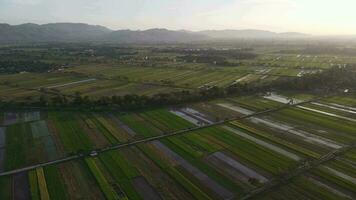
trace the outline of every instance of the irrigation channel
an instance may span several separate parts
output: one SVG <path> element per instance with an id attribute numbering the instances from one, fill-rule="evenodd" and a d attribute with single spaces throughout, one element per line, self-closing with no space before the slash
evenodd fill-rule
<path id="1" fill-rule="evenodd" d="M 164 134 L 157 136 L 134 141 L 103 148 L 98 150 L 94 150 L 88 154 L 79 153 L 75 155 L 70 156 L 52 161 L 38 164 L 0 173 L 0 177 L 12 175 L 32 170 L 41 167 L 49 166 L 84 158 L 92 156 L 97 156 L 98 154 L 113 150 L 121 149 L 122 148 L 136 145 L 141 143 L 145 143 L 169 137 L 177 135 L 185 134 L 190 132 L 220 125 L 230 122 L 244 119 L 256 116 L 278 111 L 280 110 L 298 106 L 312 102 L 317 101 L 326 97 L 320 97 L 310 100 L 301 102 L 294 104 L 287 104 L 276 108 L 270 109 L 263 111 L 254 113 L 247 115 L 228 119 L 210 124 L 181 130 Z M 349 150 L 350 148 L 354 148 L 354 146 L 346 146 L 342 148 L 334 151 L 320 158 L 315 160 L 310 163 L 304 164 L 298 168 L 292 173 L 285 176 L 284 178 L 276 180 L 272 180 L 265 185 L 250 192 L 242 199 L 247 199 L 271 188 L 280 185 L 284 181 L 296 176 L 307 171 L 312 168 L 337 157 L 336 155 L 342 154 Z"/>

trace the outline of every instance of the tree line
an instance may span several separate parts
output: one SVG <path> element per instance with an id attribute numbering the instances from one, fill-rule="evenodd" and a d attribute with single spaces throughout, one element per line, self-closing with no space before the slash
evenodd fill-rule
<path id="1" fill-rule="evenodd" d="M 314 74 L 306 75 L 302 77 L 288 78 L 281 78 L 271 83 L 237 83 L 224 88 L 218 87 L 213 87 L 196 91 L 184 90 L 176 92 L 166 93 L 160 93 L 150 96 L 131 94 L 120 96 L 105 96 L 98 98 L 91 98 L 77 93 L 72 96 L 68 96 L 60 94 L 42 94 L 39 99 L 20 104 L 14 102 L 13 105 L 42 106 L 46 107 L 63 108 L 68 107 L 82 109 L 95 109 L 112 108 L 124 111 L 140 109 L 151 107 L 156 107 L 172 105 L 176 105 L 210 100 L 214 99 L 240 95 L 241 96 L 261 93 L 260 94 L 272 91 L 288 91 L 311 92 L 320 92 L 327 93 L 348 90 L 351 92 L 356 91 L 356 66 L 348 66 L 342 68 L 336 67 Z"/>

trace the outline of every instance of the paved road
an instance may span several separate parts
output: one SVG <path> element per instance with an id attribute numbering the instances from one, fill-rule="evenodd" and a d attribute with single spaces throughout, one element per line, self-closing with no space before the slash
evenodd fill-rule
<path id="1" fill-rule="evenodd" d="M 320 97 L 322 98 L 318 98 L 306 101 L 291 105 L 283 105 L 283 106 L 251 114 L 240 117 L 236 117 L 206 125 L 190 128 L 164 134 L 157 136 L 143 139 L 125 143 L 111 146 L 95 151 L 99 154 L 105 152 L 135 145 L 165 138 L 177 135 L 188 133 L 197 130 L 203 129 L 220 125 L 237 120 L 249 118 L 254 116 L 266 114 L 271 112 L 275 112 L 284 109 L 308 103 L 319 100 L 324 97 Z M 11 175 L 34 169 L 38 167 L 42 167 L 61 163 L 82 158 L 91 155 L 76 154 L 78 155 L 67 157 L 53 161 L 38 164 L 26 167 L 19 169 L 9 171 L 0 173 L 0 177 L 2 176 Z"/>

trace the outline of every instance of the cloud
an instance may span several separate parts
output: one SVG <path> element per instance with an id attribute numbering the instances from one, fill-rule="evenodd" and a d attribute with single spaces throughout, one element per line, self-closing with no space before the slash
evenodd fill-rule
<path id="1" fill-rule="evenodd" d="M 288 23 L 288 19 L 290 19 L 290 13 L 293 13 L 297 9 L 297 5 L 291 0 L 236 0 L 216 10 L 214 10 L 207 12 L 201 13 L 197 16 L 205 19 L 205 23 L 212 25 L 216 27 L 225 28 L 241 28 L 262 27 L 266 28 L 266 26 L 275 29 L 282 29 L 283 26 Z"/>

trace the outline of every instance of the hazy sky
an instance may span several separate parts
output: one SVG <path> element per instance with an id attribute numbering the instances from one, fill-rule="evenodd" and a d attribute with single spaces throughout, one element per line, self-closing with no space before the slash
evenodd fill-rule
<path id="1" fill-rule="evenodd" d="M 296 31 L 315 34 L 356 34 L 356 0 L 0 0 L 0 22 L 4 23 L 17 24 L 31 22 L 35 23 L 64 22 L 81 22 L 106 26 L 113 29 L 137 29 L 160 28 L 197 30 L 210 29 L 262 29 L 280 32 L 287 31 Z"/>

